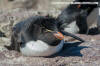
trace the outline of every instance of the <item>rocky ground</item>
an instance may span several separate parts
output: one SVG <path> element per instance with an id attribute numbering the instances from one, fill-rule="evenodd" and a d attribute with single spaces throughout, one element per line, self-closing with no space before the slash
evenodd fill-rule
<path id="1" fill-rule="evenodd" d="M 83 43 L 82 43 L 75 40 L 69 40 L 71 39 L 70 37 L 66 37 L 65 40 L 69 41 L 73 41 L 75 42 L 65 44 L 61 52 L 58 53 L 50 57 L 26 57 L 15 51 L 10 51 L 8 50 L 3 46 L 11 44 L 10 43 L 11 29 L 16 23 L 17 23 L 31 16 L 36 15 L 40 15 L 44 16 L 49 14 L 54 17 L 57 17 L 60 12 L 62 6 L 63 7 L 66 5 L 51 5 L 45 4 L 39 0 L 37 0 L 39 2 L 37 2 L 34 0 L 37 4 L 41 3 L 41 7 L 38 5 L 37 5 L 33 7 L 32 3 L 31 5 L 25 5 L 25 2 L 28 1 L 28 0 L 22 0 L 24 1 L 18 0 L 0 0 L 0 66 L 100 66 L 100 38 L 100 34 L 98 34 L 98 32 L 96 28 L 94 28 L 90 29 L 89 35 L 81 34 L 75 34 L 87 41 Z M 47 0 L 46 2 L 50 4 L 50 1 Z M 71 1 L 69 0 L 62 0 L 65 1 Z M 31 3 L 32 0 L 29 0 L 30 1 L 29 3 Z M 6 6 L 3 5 L 7 4 L 6 5 Z M 18 5 L 15 4 L 17 3 Z M 44 6 L 47 5 L 49 6 Z M 55 1 L 57 0 L 53 0 Z M 24 8 L 23 6 L 24 5 Z"/>

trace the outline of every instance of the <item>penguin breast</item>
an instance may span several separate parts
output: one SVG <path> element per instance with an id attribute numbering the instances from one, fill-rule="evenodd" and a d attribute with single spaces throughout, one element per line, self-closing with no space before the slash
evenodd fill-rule
<path id="1" fill-rule="evenodd" d="M 21 47 L 20 48 L 21 53 L 26 56 L 49 56 L 54 54 L 58 52 L 62 49 L 64 42 L 64 40 L 63 40 L 56 46 L 51 46 L 44 42 L 40 40 L 36 40 L 38 41 L 30 41 L 25 44 L 25 46 Z"/>

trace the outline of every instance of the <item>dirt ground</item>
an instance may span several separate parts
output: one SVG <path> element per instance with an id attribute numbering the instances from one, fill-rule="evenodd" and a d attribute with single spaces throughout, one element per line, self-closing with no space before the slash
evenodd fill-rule
<path id="1" fill-rule="evenodd" d="M 89 36 L 85 35 L 77 34 L 77 36 L 79 36 L 85 40 L 87 40 L 83 43 L 82 43 L 78 41 L 72 42 L 74 43 L 69 43 L 65 44 L 61 52 L 58 53 L 50 57 L 26 57 L 15 51 L 9 51 L 5 49 L 3 48 L 5 47 L 0 47 L 0 49 L 3 49 L 1 50 L 0 51 L 0 66 L 100 66 L 100 40 L 99 42 L 100 38 L 99 39 L 100 35 L 93 35 L 95 36 L 87 35 Z M 68 37 L 64 38 L 67 39 L 68 39 Z"/>
<path id="2" fill-rule="evenodd" d="M 64 5 L 52 5 L 44 4 L 44 2 L 44 1 L 46 2 L 50 4 L 50 1 L 59 1 L 57 0 L 45 0 L 42 2 L 39 0 L 36 1 L 38 1 L 36 6 L 33 7 L 33 4 L 29 5 L 24 2 L 29 1 L 30 4 L 32 0 L 13 0 L 9 2 L 7 1 L 9 0 L 0 0 L 0 66 L 100 66 L 100 35 L 97 29 L 98 28 L 91 28 L 89 32 L 89 35 L 83 34 L 75 34 L 86 41 L 83 43 L 80 42 L 75 40 L 71 40 L 73 39 L 69 37 L 67 37 L 64 39 L 68 41 L 67 44 L 66 42 L 62 50 L 58 53 L 50 57 L 26 57 L 22 55 L 22 54 L 15 51 L 10 51 L 5 48 L 4 45 L 9 45 L 10 43 L 11 29 L 14 25 L 20 21 L 25 19 L 31 16 L 36 15 L 40 15 L 44 16 L 48 14 L 53 15 L 51 16 L 57 17 L 59 13 L 57 12 L 61 10 L 66 6 Z M 71 0 L 62 0 L 64 1 L 73 1 Z M 46 10 L 45 12 L 40 10 Z M 39 3 L 42 5 L 38 5 Z M 6 7 L 5 5 L 6 3 Z M 52 7 L 49 7 L 50 6 Z"/>

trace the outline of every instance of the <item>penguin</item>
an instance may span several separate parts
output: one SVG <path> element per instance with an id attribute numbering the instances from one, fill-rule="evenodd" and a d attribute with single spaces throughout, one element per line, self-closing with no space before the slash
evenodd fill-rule
<path id="1" fill-rule="evenodd" d="M 57 20 L 54 18 L 42 16 L 33 16 L 29 18 L 16 24 L 13 28 L 12 31 L 11 41 L 11 45 L 9 46 L 10 50 L 15 50 L 22 53 L 23 55 L 28 56 L 50 56 L 54 54 L 59 52 L 63 47 L 64 43 L 64 36 L 63 34 L 73 37 L 80 40 L 78 37 L 66 32 L 66 34 L 64 31 L 60 31 L 57 26 Z"/>
<path id="2" fill-rule="evenodd" d="M 90 15 L 96 12 L 98 11 L 96 10 L 95 10 L 98 6 L 98 4 L 69 4 L 71 5 L 67 5 L 69 6 L 67 7 L 62 11 L 60 15 L 58 15 L 57 19 L 59 23 L 58 24 L 58 28 L 67 32 L 74 33 L 74 34 L 77 33 L 86 34 L 88 30 L 89 27 L 88 22 L 90 20 L 89 24 L 92 24 L 90 23 L 94 24 L 91 22 L 93 20 L 93 21 L 97 19 L 97 13 L 96 16 L 94 14 L 94 19 L 93 17 L 93 14 L 92 16 Z M 99 0 L 76 0 L 73 2 L 99 2 Z M 72 23 L 76 21 L 76 23 L 72 24 Z M 90 17 L 92 17 L 93 19 L 91 20 Z"/>

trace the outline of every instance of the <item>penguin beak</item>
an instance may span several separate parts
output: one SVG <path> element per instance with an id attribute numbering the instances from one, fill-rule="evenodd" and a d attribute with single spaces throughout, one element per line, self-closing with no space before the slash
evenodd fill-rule
<path id="1" fill-rule="evenodd" d="M 64 39 L 64 35 L 60 32 L 54 32 L 54 36 L 58 39 L 63 40 Z"/>

